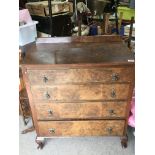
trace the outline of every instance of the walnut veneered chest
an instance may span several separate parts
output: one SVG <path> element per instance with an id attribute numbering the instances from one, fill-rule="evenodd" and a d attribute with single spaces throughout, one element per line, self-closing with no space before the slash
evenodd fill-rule
<path id="1" fill-rule="evenodd" d="M 120 36 L 98 36 L 94 37 L 77 37 L 55 38 L 41 38 L 37 40 L 36 44 L 27 45 L 26 48 L 27 52 L 22 64 L 22 70 L 30 103 L 34 125 L 36 130 L 37 136 L 36 142 L 42 147 L 44 138 L 72 136 L 120 136 L 122 139 L 122 145 L 126 147 L 127 140 L 126 135 L 128 117 L 130 109 L 130 103 L 134 86 L 134 56 L 122 42 Z"/>

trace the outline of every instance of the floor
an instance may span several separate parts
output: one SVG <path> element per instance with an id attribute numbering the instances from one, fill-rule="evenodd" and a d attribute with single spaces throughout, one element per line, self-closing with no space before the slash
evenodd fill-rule
<path id="1" fill-rule="evenodd" d="M 134 144 L 135 146 L 135 138 L 133 135 L 133 129 L 129 128 L 128 131 L 128 139 L 129 137 L 128 144 L 128 148 L 124 149 L 121 147 L 120 142 L 120 138 L 116 137 L 93 137 L 65 138 L 59 138 L 49 139 L 46 141 L 46 145 L 44 146 L 43 150 L 38 150 L 37 148 L 37 144 L 35 143 L 35 139 L 36 135 L 35 131 L 26 134 L 22 134 L 20 133 L 19 138 L 19 155 L 134 155 L 135 149 Z M 31 119 L 26 127 L 24 125 L 21 117 L 19 117 L 19 130 L 20 132 L 30 126 L 32 125 Z"/>

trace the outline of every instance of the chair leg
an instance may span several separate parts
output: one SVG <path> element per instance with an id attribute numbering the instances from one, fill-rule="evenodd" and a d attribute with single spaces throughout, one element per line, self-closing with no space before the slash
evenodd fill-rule
<path id="1" fill-rule="evenodd" d="M 34 126 L 31 127 L 26 129 L 21 132 L 21 134 L 25 134 L 29 132 L 31 132 L 35 130 Z"/>
<path id="2" fill-rule="evenodd" d="M 129 36 L 128 44 L 128 48 L 131 48 L 131 44 L 132 34 L 134 19 L 134 17 L 131 17 L 130 27 Z"/>
<path id="3" fill-rule="evenodd" d="M 22 107 L 21 102 L 19 99 L 19 106 L 22 117 L 25 127 L 27 124 L 27 123 L 25 119 L 25 118 Z"/>

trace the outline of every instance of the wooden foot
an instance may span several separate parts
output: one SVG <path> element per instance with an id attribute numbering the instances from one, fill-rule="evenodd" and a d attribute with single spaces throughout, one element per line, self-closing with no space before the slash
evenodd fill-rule
<path id="1" fill-rule="evenodd" d="M 36 142 L 38 144 L 37 149 L 43 149 L 45 142 L 45 138 L 41 137 L 36 137 L 35 143 Z"/>
<path id="2" fill-rule="evenodd" d="M 121 144 L 123 148 L 127 148 L 128 136 L 127 135 L 122 137 L 121 138 Z"/>
<path id="3" fill-rule="evenodd" d="M 34 126 L 31 127 L 26 129 L 21 132 L 23 134 L 27 134 L 25 133 L 31 132 L 35 130 Z"/>

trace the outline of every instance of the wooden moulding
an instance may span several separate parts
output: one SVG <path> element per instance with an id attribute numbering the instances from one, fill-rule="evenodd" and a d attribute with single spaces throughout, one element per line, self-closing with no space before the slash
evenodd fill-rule
<path id="1" fill-rule="evenodd" d="M 101 68 L 105 67 L 107 68 L 114 67 L 119 68 L 120 66 L 127 67 L 127 68 L 130 67 L 135 67 L 135 63 L 133 62 L 118 62 L 120 63 L 114 62 L 108 63 L 104 62 L 106 63 L 87 63 L 81 64 L 83 63 L 75 64 L 42 64 L 44 65 L 40 64 L 22 64 L 22 68 L 26 68 L 26 70 L 40 70 L 44 69 L 42 70 L 58 69 L 79 69 L 77 68 L 82 69 L 92 68 L 96 69 L 97 67 Z"/>
<path id="2" fill-rule="evenodd" d="M 122 41 L 121 36 L 115 35 L 105 35 L 103 36 L 82 36 L 68 37 L 64 37 L 48 38 L 38 38 L 36 42 L 37 44 L 42 43 L 92 43 L 90 42 L 95 43 L 110 42 L 120 42 Z"/>

